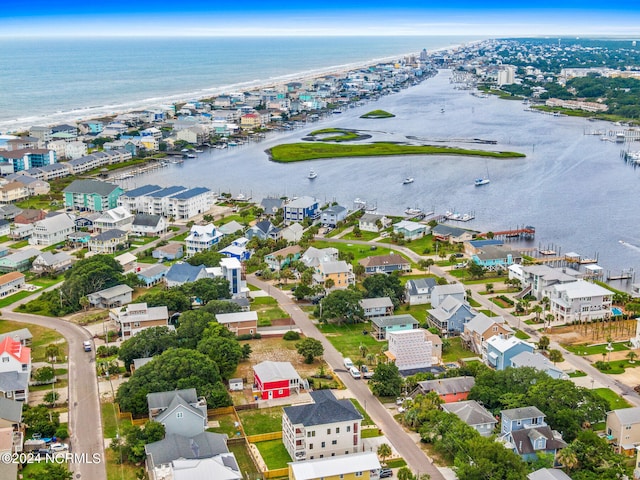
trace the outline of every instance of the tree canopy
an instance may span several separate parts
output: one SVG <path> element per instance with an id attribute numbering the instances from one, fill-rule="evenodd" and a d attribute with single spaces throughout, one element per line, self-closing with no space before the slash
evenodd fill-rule
<path id="1" fill-rule="evenodd" d="M 122 343 L 118 352 L 118 358 L 124 362 L 127 370 L 136 358 L 140 358 L 153 357 L 162 353 L 168 349 L 177 346 L 177 338 L 175 332 L 164 326 L 159 326 L 144 329 L 132 337 Z"/>
<path id="2" fill-rule="evenodd" d="M 321 321 L 325 322 L 332 321 L 337 321 L 337 323 L 357 323 L 364 320 L 364 312 L 359 302 L 362 298 L 361 292 L 353 289 L 346 289 L 344 290 L 335 290 L 328 294 L 322 301 L 322 308 L 318 307 L 319 316 Z"/>
<path id="3" fill-rule="evenodd" d="M 365 290 L 365 297 L 370 298 L 387 297 L 391 298 L 395 309 L 403 302 L 405 290 L 400 281 L 400 277 L 397 272 L 393 272 L 391 275 L 383 274 L 376 274 L 368 276 L 363 282 L 363 287 Z"/>
<path id="4" fill-rule="evenodd" d="M 404 382 L 395 363 L 382 363 L 375 368 L 374 373 L 369 381 L 369 385 L 373 393 L 378 396 L 390 396 L 395 397 L 400 395 L 402 391 L 402 387 Z"/>
<path id="5" fill-rule="evenodd" d="M 324 348 L 322 344 L 319 340 L 312 338 L 307 337 L 295 344 L 298 353 L 304 357 L 304 363 L 310 364 L 314 362 L 314 358 L 322 356 L 324 353 Z"/>

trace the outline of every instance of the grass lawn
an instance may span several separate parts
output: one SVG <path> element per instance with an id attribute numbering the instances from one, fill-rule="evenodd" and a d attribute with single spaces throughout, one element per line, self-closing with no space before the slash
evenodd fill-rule
<path id="1" fill-rule="evenodd" d="M 117 409 L 113 403 L 102 403 L 101 407 L 103 427 L 103 431 L 105 438 L 115 438 L 119 429 L 121 434 L 124 427 L 132 425 L 128 419 L 117 419 Z"/>
<path id="2" fill-rule="evenodd" d="M 361 438 L 373 438 L 377 437 L 382 436 L 382 434 L 378 428 L 372 428 L 370 429 L 362 429 L 361 432 Z"/>
<path id="3" fill-rule="evenodd" d="M 455 362 L 463 358 L 467 358 L 475 355 L 472 351 L 467 349 L 463 347 L 461 338 L 459 337 L 449 338 L 450 346 L 443 353 L 442 359 L 444 363 L 451 362 Z"/>
<path id="4" fill-rule="evenodd" d="M 532 337 L 529 336 L 531 335 L 526 334 L 524 331 L 516 329 L 515 336 L 517 338 L 522 340 L 526 340 Z"/>
<path id="5" fill-rule="evenodd" d="M 375 424 L 371 418 L 362 406 L 358 401 L 358 400 L 352 398 L 351 401 L 359 412 L 361 413 L 363 417 L 362 426 L 372 425 L 376 425 Z"/>
<path id="6" fill-rule="evenodd" d="M 27 283 L 33 284 L 43 288 L 47 288 L 62 282 L 65 276 L 61 275 L 55 278 L 41 277 L 36 279 L 36 278 L 27 281 Z"/>
<path id="7" fill-rule="evenodd" d="M 190 233 L 191 232 L 187 231 L 175 236 L 170 239 L 169 240 L 169 241 L 174 242 L 184 242 L 186 238 Z"/>
<path id="8" fill-rule="evenodd" d="M 584 344 L 574 345 L 563 345 L 562 346 L 569 351 L 577 355 L 593 355 L 597 354 L 608 353 L 607 344 L 591 345 Z M 622 342 L 618 342 L 612 343 L 613 351 L 615 352 L 629 350 L 629 344 L 627 340 Z"/>
<path id="9" fill-rule="evenodd" d="M 11 248 L 16 249 L 22 248 L 29 245 L 28 241 L 26 238 L 25 240 L 21 240 L 14 243 L 10 245 Z"/>
<path id="10" fill-rule="evenodd" d="M 272 470 L 282 468 L 288 468 L 288 463 L 292 461 L 290 456 L 285 447 L 281 439 L 260 442 L 255 444 L 259 451 L 268 469 Z"/>
<path id="11" fill-rule="evenodd" d="M 431 304 L 421 304 L 423 305 L 402 306 L 394 313 L 398 315 L 401 314 L 410 314 L 422 325 L 426 324 L 427 309 L 431 308 Z"/>
<path id="12" fill-rule="evenodd" d="M 12 295 L 5 297 L 0 300 L 0 308 L 6 307 L 20 300 L 30 296 L 34 294 L 33 292 L 22 290 Z"/>
<path id="13" fill-rule="evenodd" d="M 365 231 L 361 231 L 359 236 L 356 236 L 352 231 L 342 236 L 341 239 L 354 240 L 371 241 L 379 237 L 381 233 Z"/>
<path id="14" fill-rule="evenodd" d="M 380 342 L 376 340 L 369 334 L 364 335 L 363 331 L 371 332 L 370 323 L 358 323 L 360 324 L 350 325 L 322 324 L 318 326 L 320 330 L 327 338 L 334 347 L 345 357 L 349 357 L 354 361 L 362 357 L 359 346 L 364 345 L 367 350 L 367 354 L 371 353 L 375 355 L 381 354 L 387 344 L 386 342 Z"/>
<path id="15" fill-rule="evenodd" d="M 608 388 L 598 388 L 593 390 L 594 393 L 607 401 L 609 405 L 609 409 L 612 410 L 624 408 L 628 408 L 632 406 L 625 400 Z"/>
<path id="16" fill-rule="evenodd" d="M 251 410 L 246 410 L 238 412 L 241 421 L 246 434 L 247 435 L 254 435 L 282 431 L 282 416 L 283 412 L 282 407 L 274 407 L 270 408 Z"/>
<path id="17" fill-rule="evenodd" d="M 315 240 L 312 245 L 316 248 L 321 249 L 331 247 L 338 249 L 341 252 L 353 254 L 354 258 L 353 264 L 355 265 L 360 260 L 366 257 L 391 254 L 393 251 L 390 249 L 378 247 L 377 249 L 371 250 L 367 245 L 337 243 L 325 240 L 323 241 Z M 403 258 L 407 258 L 403 256 Z"/>
<path id="18" fill-rule="evenodd" d="M 144 472 L 144 467 L 136 467 L 135 465 L 127 463 L 120 464 L 116 463 L 116 454 L 111 449 L 107 448 L 105 451 L 106 462 L 107 480 L 136 480 L 139 478 L 136 474 L 141 468 Z"/>
<path id="19" fill-rule="evenodd" d="M 614 360 L 616 361 L 606 362 L 606 365 L 608 365 L 611 367 L 607 369 L 598 369 L 604 373 L 615 375 L 616 374 L 620 374 L 624 373 L 626 368 L 632 368 L 640 366 L 640 363 L 635 363 L 631 364 L 628 360 Z"/>
<path id="20" fill-rule="evenodd" d="M 402 458 L 396 458 L 398 459 L 386 460 L 385 464 L 387 468 L 399 468 L 403 467 L 407 465 L 405 460 Z"/>
<path id="21" fill-rule="evenodd" d="M 258 297 L 251 302 L 251 310 L 257 312 L 258 318 L 258 326 L 270 326 L 272 321 L 276 319 L 288 318 L 288 315 L 277 305 L 277 301 L 271 297 Z"/>
<path id="22" fill-rule="evenodd" d="M 237 435 L 235 434 L 241 430 L 235 426 L 236 418 L 233 414 L 227 414 L 225 415 L 217 415 L 209 419 L 211 420 L 219 422 L 219 427 L 211 427 L 206 430 L 210 432 L 221 433 L 227 434 L 229 438 L 233 438 Z"/>
<path id="23" fill-rule="evenodd" d="M 233 453 L 238 463 L 240 470 L 245 477 L 250 479 L 261 478 L 261 474 L 256 467 L 249 453 L 247 446 L 244 444 L 239 444 L 237 445 L 229 445 L 228 447 L 231 453 Z"/>
<path id="24" fill-rule="evenodd" d="M 45 353 L 46 346 L 55 342 L 60 346 L 63 356 L 66 357 L 68 353 L 66 342 L 61 334 L 52 329 L 32 324 L 27 324 L 15 322 L 7 320 L 0 320 L 0 334 L 1 334 L 24 328 L 28 328 L 33 335 L 32 346 L 32 362 L 41 362 L 46 360 Z"/>
<path id="25" fill-rule="evenodd" d="M 587 376 L 588 375 L 584 372 L 580 370 L 575 370 L 577 371 L 571 372 L 567 375 L 571 378 L 575 378 Z"/>

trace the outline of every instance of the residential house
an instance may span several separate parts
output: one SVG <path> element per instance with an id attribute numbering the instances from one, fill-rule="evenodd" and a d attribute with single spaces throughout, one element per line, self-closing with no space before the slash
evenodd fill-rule
<path id="1" fill-rule="evenodd" d="M 279 234 L 279 238 L 283 239 L 290 243 L 295 243 L 299 242 L 302 238 L 304 231 L 304 227 L 299 223 L 293 223 L 280 230 Z"/>
<path id="2" fill-rule="evenodd" d="M 0 446 L 0 453 L 21 453 L 23 449 L 24 436 L 26 428 L 22 421 L 22 412 L 24 403 L 7 398 L 0 397 L 0 433 L 6 439 Z M 6 473 L 0 464 L 0 476 Z M 1 478 L 15 478 L 5 475 Z M 17 470 L 14 475 L 17 479 Z M 17 467 L 17 461 L 14 465 Z"/>
<path id="3" fill-rule="evenodd" d="M 268 220 L 263 220 L 258 222 L 254 225 L 248 228 L 245 233 L 245 237 L 250 240 L 254 237 L 256 237 L 261 240 L 265 240 L 269 238 L 276 240 L 278 239 L 280 234 L 280 230 L 276 227 Z"/>
<path id="4" fill-rule="evenodd" d="M 323 285 L 330 289 L 345 289 L 355 284 L 355 277 L 352 265 L 343 260 L 339 260 L 337 261 L 323 261 L 317 266 L 313 275 L 313 280 L 315 285 Z M 332 282 L 332 286 L 328 287 L 328 282 Z"/>
<path id="5" fill-rule="evenodd" d="M 577 280 L 574 282 L 553 285 L 549 291 L 550 307 L 550 312 L 555 316 L 557 320 L 564 323 L 581 322 L 587 322 L 596 319 L 600 319 L 604 318 L 610 314 L 613 296 L 613 292 L 597 284 L 582 280 Z"/>
<path id="6" fill-rule="evenodd" d="M 392 220 L 383 215 L 381 215 L 370 213 L 365 213 L 360 217 L 358 225 L 361 231 L 365 231 L 377 233 L 387 228 L 392 224 Z"/>
<path id="7" fill-rule="evenodd" d="M 399 315 L 395 315 L 382 317 L 375 317 L 371 318 L 372 335 L 378 340 L 387 340 L 387 333 L 392 332 L 416 329 L 419 327 L 419 322 L 412 316 L 408 314 L 403 314 Z"/>
<path id="8" fill-rule="evenodd" d="M 11 272 L 1 275 L 0 276 L 0 298 L 8 296 L 18 291 L 25 286 L 25 275 L 21 273 L 17 272 Z"/>
<path id="9" fill-rule="evenodd" d="M 131 271 L 137 271 L 138 264 L 138 260 L 136 256 L 130 252 L 126 252 L 122 254 L 115 257 L 114 258 L 122 267 L 125 274 Z"/>
<path id="10" fill-rule="evenodd" d="M 184 254 L 184 246 L 180 243 L 175 242 L 171 242 L 166 245 L 160 246 L 154 249 L 152 253 L 152 257 L 158 259 L 163 260 L 176 260 L 181 258 Z"/>
<path id="11" fill-rule="evenodd" d="M 64 196 L 65 207 L 83 211 L 105 211 L 114 208 L 118 206 L 118 197 L 124 192 L 118 185 L 96 180 L 81 179 L 83 180 L 75 180 L 63 190 Z"/>
<path id="12" fill-rule="evenodd" d="M 89 232 L 77 231 L 69 234 L 67 238 L 67 243 L 71 245 L 72 247 L 77 248 L 79 247 L 82 248 L 86 247 L 91 239 L 91 235 Z"/>
<path id="13" fill-rule="evenodd" d="M 317 199 L 307 196 L 303 196 L 298 198 L 291 200 L 284 204 L 284 220 L 286 224 L 297 222 L 304 222 L 305 219 L 309 218 L 314 221 L 320 217 L 319 204 Z"/>
<path id="14" fill-rule="evenodd" d="M 531 406 L 502 411 L 501 434 L 500 440 L 504 443 L 506 448 L 511 449 L 525 461 L 531 461 L 536 459 L 538 453 L 549 454 L 555 457 L 558 450 L 567 446 L 560 433 L 550 428 L 544 420 L 545 416 L 538 408 Z"/>
<path id="15" fill-rule="evenodd" d="M 318 249 L 314 247 L 309 247 L 303 254 L 300 260 L 308 267 L 318 267 L 321 262 L 333 261 L 337 261 L 338 259 L 339 252 L 336 248 L 330 247 L 322 249 Z"/>
<path id="16" fill-rule="evenodd" d="M 32 343 L 33 336 L 28 328 L 21 328 L 23 329 L 14 330 L 0 335 L 0 343 L 5 339 L 3 338 L 9 337 L 16 341 L 18 341 L 24 346 L 30 346 Z"/>
<path id="17" fill-rule="evenodd" d="M 335 227 L 338 223 L 342 221 L 347 217 L 348 211 L 345 207 L 338 205 L 334 205 L 327 208 L 321 212 L 320 219 L 321 224 L 326 227 Z"/>
<path id="18" fill-rule="evenodd" d="M 470 376 L 461 376 L 463 377 L 442 378 L 418 382 L 418 386 L 412 395 L 419 393 L 424 394 L 435 391 L 444 403 L 453 403 L 467 400 L 470 391 L 475 384 L 475 378 Z"/>
<path id="19" fill-rule="evenodd" d="M 35 273 L 42 274 L 54 274 L 62 272 L 66 270 L 72 266 L 73 260 L 71 256 L 65 252 L 56 252 L 46 251 L 48 252 L 43 252 L 34 259 L 31 270 Z"/>
<path id="20" fill-rule="evenodd" d="M 17 271 L 22 272 L 28 270 L 31 266 L 33 259 L 40 255 L 40 251 L 34 248 L 27 248 L 29 249 L 19 250 L 9 255 L 0 258 L 0 272 L 12 272 Z"/>
<path id="21" fill-rule="evenodd" d="M 640 444 L 640 407 L 618 409 L 607 412 L 606 419 L 605 431 L 609 440 L 613 445 L 616 452 L 631 456 L 636 454 L 636 446 Z"/>
<path id="22" fill-rule="evenodd" d="M 427 304 L 431 302 L 431 293 L 433 289 L 437 284 L 435 278 L 429 277 L 430 278 L 412 279 L 407 281 L 405 285 L 405 299 L 409 305 L 416 305 Z"/>
<path id="23" fill-rule="evenodd" d="M 484 407 L 474 400 L 467 400 L 453 403 L 446 403 L 442 405 L 442 409 L 447 412 L 454 414 L 464 422 L 476 430 L 481 436 L 488 437 L 492 435 L 497 423 L 496 418 Z"/>
<path id="24" fill-rule="evenodd" d="M 249 291 L 244 276 L 242 265 L 236 258 L 222 258 L 219 267 L 206 268 L 206 272 L 209 277 L 214 278 L 221 277 L 227 280 L 229 284 L 230 291 L 232 298 L 246 297 Z"/>
<path id="25" fill-rule="evenodd" d="M 161 326 L 165 326 L 170 327 L 168 310 L 166 306 L 148 307 L 146 303 L 138 303 L 134 304 L 127 304 L 126 306 L 114 308 L 109 311 L 109 317 L 118 328 L 121 340 L 127 340 L 141 331 L 147 328 Z"/>
<path id="26" fill-rule="evenodd" d="M 378 480 L 381 467 L 380 462 L 376 453 L 371 451 L 366 451 L 352 454 L 348 456 L 337 456 L 326 458 L 320 458 L 299 462 L 289 462 L 289 470 L 288 479 L 293 480 Z"/>
<path id="27" fill-rule="evenodd" d="M 427 225 L 417 222 L 405 220 L 401 220 L 393 225 L 393 230 L 394 234 L 399 235 L 403 235 L 404 240 L 416 240 L 423 237 L 429 233 L 430 227 Z"/>
<path id="28" fill-rule="evenodd" d="M 193 282 L 201 278 L 207 278 L 208 276 L 206 267 L 204 265 L 194 266 L 184 262 L 178 262 L 171 265 L 164 278 L 165 283 L 168 288 L 181 285 L 185 283 Z"/>
<path id="29" fill-rule="evenodd" d="M 476 253 L 472 255 L 471 260 L 476 264 L 490 271 L 504 270 L 514 263 L 521 263 L 522 257 L 508 246 L 503 245 L 501 246 L 485 246 Z"/>
<path id="30" fill-rule="evenodd" d="M 198 397 L 195 388 L 151 393 L 147 394 L 147 399 L 149 415 L 149 420 L 161 423 L 165 426 L 166 435 L 178 435 L 186 437 L 192 437 L 205 431 L 207 424 L 207 405 L 205 397 Z"/>
<path id="31" fill-rule="evenodd" d="M 186 250 L 187 256 L 191 256 L 197 253 L 209 250 L 216 244 L 219 242 L 223 235 L 216 228 L 212 223 L 204 226 L 196 225 L 192 226 L 189 234 L 186 238 Z"/>
<path id="32" fill-rule="evenodd" d="M 331 390 L 318 390 L 310 393 L 314 403 L 287 407 L 283 407 L 284 413 L 282 419 L 282 441 L 291 458 L 296 462 L 305 460 L 350 454 L 354 454 L 362 450 L 361 441 L 361 425 L 363 417 L 349 399 L 337 400 Z"/>
<path id="33" fill-rule="evenodd" d="M 131 302 L 133 289 L 127 285 L 118 285 L 87 295 L 87 297 L 91 306 L 98 308 L 113 308 L 121 306 Z"/>
<path id="34" fill-rule="evenodd" d="M 432 343 L 426 336 L 427 331 L 423 329 L 418 328 L 409 330 L 397 331 L 391 331 L 387 333 L 387 338 L 389 342 L 389 350 L 384 353 L 389 360 L 395 364 L 403 375 L 410 375 L 423 369 L 430 367 L 435 363 L 433 354 Z"/>
<path id="35" fill-rule="evenodd" d="M 112 254 L 120 249 L 125 248 L 128 243 L 128 232 L 117 229 L 111 229 L 91 237 L 88 243 L 88 250 L 97 254 Z"/>
<path id="36" fill-rule="evenodd" d="M 0 342 L 0 396 L 18 401 L 28 401 L 28 384 L 31 373 L 31 348 L 23 345 L 20 342 L 8 336 Z"/>
<path id="37" fill-rule="evenodd" d="M 9 233 L 9 237 L 14 240 L 19 240 L 28 239 L 34 231 L 34 224 L 14 224 L 11 228 Z"/>
<path id="38" fill-rule="evenodd" d="M 388 297 L 380 297 L 378 298 L 365 298 L 359 301 L 359 303 L 363 310 L 365 318 L 368 319 L 372 317 L 387 316 L 393 315 L 394 307 L 392 300 Z"/>
<path id="39" fill-rule="evenodd" d="M 143 282 L 146 287 L 149 287 L 157 284 L 161 282 L 164 278 L 169 269 L 169 267 L 159 264 L 150 266 L 149 268 L 142 269 L 136 273 L 137 277 Z"/>
<path id="40" fill-rule="evenodd" d="M 437 224 L 431 231 L 434 240 L 436 240 L 451 243 L 462 243 L 467 242 L 475 238 L 476 232 L 471 231 L 460 228 L 442 224 Z"/>
<path id="41" fill-rule="evenodd" d="M 479 253 L 484 247 L 489 246 L 500 246 L 504 245 L 504 241 L 499 239 L 484 239 L 480 240 L 472 240 L 464 242 L 464 253 L 470 257 L 475 254 Z"/>
<path id="42" fill-rule="evenodd" d="M 529 367 L 537 369 L 536 370 L 544 372 L 551 377 L 555 379 L 561 379 L 568 380 L 569 376 L 561 369 L 557 367 L 545 356 L 540 353 L 533 353 L 526 351 L 518 354 L 511 358 L 511 368 Z"/>
<path id="43" fill-rule="evenodd" d="M 440 285 L 435 285 L 431 291 L 431 304 L 434 308 L 438 306 L 450 296 L 463 303 L 466 302 L 466 292 L 463 284 L 457 282 L 452 284 Z"/>
<path id="44" fill-rule="evenodd" d="M 543 468 L 530 473 L 527 476 L 527 480 L 572 480 L 569 476 L 561 470 L 556 468 Z"/>
<path id="45" fill-rule="evenodd" d="M 299 393 L 303 381 L 292 365 L 288 362 L 263 361 L 253 367 L 254 377 L 254 389 L 263 400 L 288 397 L 293 393 Z"/>
<path id="46" fill-rule="evenodd" d="M 14 174 L 7 177 L 5 179 L 18 182 L 23 184 L 27 190 L 28 196 L 40 195 L 44 195 L 49 193 L 50 189 L 50 184 L 43 180 L 27 175 L 18 174 Z"/>
<path id="47" fill-rule="evenodd" d="M 264 211 L 264 215 L 269 216 L 275 216 L 277 212 L 283 208 L 284 202 L 285 201 L 281 198 L 270 197 L 266 197 L 262 199 L 260 204 Z"/>
<path id="48" fill-rule="evenodd" d="M 411 270 L 411 263 L 401 255 L 397 254 L 386 255 L 372 256 L 364 258 L 359 261 L 359 264 L 365 266 L 365 274 L 391 273 L 395 271 L 406 272 Z"/>
<path id="49" fill-rule="evenodd" d="M 8 204 L 17 202 L 29 197 L 30 196 L 26 185 L 21 182 L 17 181 L 13 181 L 4 185 L 0 186 L 0 204 Z"/>
<path id="50" fill-rule="evenodd" d="M 44 210 L 36 209 L 23 209 L 19 212 L 15 214 L 14 223 L 19 224 L 33 224 L 37 222 L 46 218 L 47 214 Z"/>
<path id="51" fill-rule="evenodd" d="M 293 245 L 273 252 L 264 256 L 264 261 L 271 270 L 278 271 L 287 266 L 292 262 L 299 260 L 301 253 L 301 248 L 297 245 Z"/>
<path id="52" fill-rule="evenodd" d="M 232 235 L 238 232 L 242 232 L 245 227 L 237 221 L 233 220 L 220 226 L 219 225 L 218 230 L 224 235 Z"/>
<path id="53" fill-rule="evenodd" d="M 254 335 L 257 331 L 258 317 L 256 311 L 250 311 L 246 312 L 239 312 L 220 314 L 216 314 L 216 318 L 217 322 L 227 327 L 229 331 L 230 331 L 236 335 Z"/>
<path id="54" fill-rule="evenodd" d="M 477 354 L 482 356 L 486 356 L 486 344 L 487 340 L 494 336 L 498 336 L 504 338 L 511 338 L 515 333 L 511 327 L 505 322 L 504 318 L 499 316 L 493 317 L 489 317 L 482 313 L 477 313 L 469 322 L 465 324 L 461 337 L 466 346 Z"/>
<path id="55" fill-rule="evenodd" d="M 101 217 L 101 212 L 85 212 L 81 215 L 76 215 L 74 219 L 75 224 L 77 230 L 83 229 L 85 231 L 94 231 L 94 223 L 97 219 Z"/>
<path id="56" fill-rule="evenodd" d="M 503 370 L 511 366 L 511 361 L 513 357 L 523 352 L 533 353 L 534 349 L 534 345 L 514 337 L 506 338 L 502 338 L 498 336 L 493 336 L 486 341 L 486 357 L 483 357 L 483 361 L 488 365 L 498 370 Z"/>
<path id="57" fill-rule="evenodd" d="M 251 251 L 247 250 L 246 246 L 249 240 L 244 237 L 240 237 L 233 241 L 231 244 L 224 248 L 219 250 L 219 253 L 226 256 L 230 258 L 235 258 L 241 262 L 245 261 L 249 259 L 251 255 Z"/>
<path id="58" fill-rule="evenodd" d="M 69 234 L 75 231 L 75 222 L 69 215 L 62 213 L 36 222 L 32 233 L 29 239 L 29 244 L 34 245 L 49 246 L 66 241 Z"/>
<path id="59" fill-rule="evenodd" d="M 135 216 L 124 207 L 116 207 L 102 213 L 102 215 L 93 221 L 93 228 L 95 231 L 102 232 L 109 230 L 116 229 L 129 232 L 131 229 Z"/>
<path id="60" fill-rule="evenodd" d="M 462 333 L 464 329 L 464 325 L 472 319 L 476 314 L 467 302 L 462 302 L 453 296 L 448 296 L 435 308 L 427 309 L 427 321 L 430 326 L 436 328 L 444 335 L 457 335 Z"/>
<path id="61" fill-rule="evenodd" d="M 0 219 L 0 236 L 8 236 L 11 230 L 11 225 L 9 221 L 2 219 Z"/>
<path id="62" fill-rule="evenodd" d="M 173 480 L 189 480 L 205 478 L 232 480 L 243 480 L 244 478 L 236 459 L 233 453 L 225 453 L 210 458 L 198 459 L 184 459 L 180 458 L 172 461 L 170 465 L 162 474 L 164 478 L 170 478 Z M 167 477 L 168 473 L 164 473 L 170 470 L 170 477 Z"/>

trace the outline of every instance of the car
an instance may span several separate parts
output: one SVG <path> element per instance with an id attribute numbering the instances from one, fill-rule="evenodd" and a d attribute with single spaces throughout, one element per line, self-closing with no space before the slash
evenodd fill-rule
<path id="1" fill-rule="evenodd" d="M 366 365 L 362 365 L 360 368 L 363 378 L 368 379 L 370 379 L 373 375 L 373 371 L 369 370 L 367 366 Z"/>
<path id="2" fill-rule="evenodd" d="M 354 379 L 359 379 L 361 378 L 361 374 L 359 370 L 354 366 L 353 366 L 349 368 L 349 371 L 351 375 Z"/>
<path id="3" fill-rule="evenodd" d="M 49 449 L 53 452 L 59 452 L 66 451 L 70 448 L 67 444 L 61 443 L 52 443 L 49 447 Z"/>
<path id="4" fill-rule="evenodd" d="M 464 256 L 462 253 L 456 253 L 453 255 L 457 258 L 460 258 Z"/>
<path id="5" fill-rule="evenodd" d="M 343 359 L 344 366 L 348 369 L 349 369 L 354 366 L 354 365 L 351 359 L 347 357 Z"/>
<path id="6" fill-rule="evenodd" d="M 459 269 L 466 268 L 467 266 L 467 262 L 464 262 L 456 264 L 454 266 L 455 269 Z"/>
<path id="7" fill-rule="evenodd" d="M 379 478 L 385 478 L 392 477 L 393 475 L 393 471 L 389 468 L 382 468 L 379 473 Z"/>
<path id="8" fill-rule="evenodd" d="M 92 342 L 89 340 L 83 342 L 83 348 L 85 352 L 90 352 L 92 349 Z"/>

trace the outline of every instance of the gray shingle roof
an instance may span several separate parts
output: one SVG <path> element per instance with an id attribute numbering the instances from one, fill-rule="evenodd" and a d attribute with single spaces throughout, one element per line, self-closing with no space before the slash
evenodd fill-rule
<path id="1" fill-rule="evenodd" d="M 26 390 L 28 387 L 29 376 L 28 373 L 12 371 L 13 372 L 4 372 L 0 373 L 0 392 L 12 392 L 18 390 Z"/>
<path id="2" fill-rule="evenodd" d="M 126 235 L 126 232 L 118 229 L 111 229 L 103 232 L 97 235 L 90 240 L 95 241 L 108 241 L 113 239 L 120 238 Z"/>
<path id="3" fill-rule="evenodd" d="M 66 192 L 88 194 L 97 194 L 101 196 L 107 196 L 120 187 L 117 185 L 105 182 L 94 180 L 83 179 L 81 180 L 75 180 L 62 191 Z"/>
<path id="4" fill-rule="evenodd" d="M 541 417 L 545 417 L 545 414 L 536 407 L 534 406 L 525 407 L 503 410 L 501 412 L 502 417 L 507 416 L 511 420 L 525 419 Z"/>
<path id="5" fill-rule="evenodd" d="M 189 388 L 180 390 L 160 392 L 156 392 L 147 394 L 147 400 L 149 409 L 166 408 L 169 406 L 176 396 L 181 397 L 186 403 L 194 403 L 198 401 L 197 393 L 195 388 Z"/>
<path id="6" fill-rule="evenodd" d="M 640 407 L 635 407 L 631 408 L 627 408 L 614 410 L 609 413 L 615 414 L 619 419 L 621 424 L 627 425 L 640 423 Z"/>
<path id="7" fill-rule="evenodd" d="M 282 408 L 293 425 L 300 424 L 304 425 L 305 427 L 340 422 L 362 420 L 363 416 L 359 413 L 351 401 L 347 399 L 337 400 L 330 390 L 318 390 L 310 393 L 315 403 Z"/>
<path id="8" fill-rule="evenodd" d="M 532 438 L 541 437 L 545 437 L 547 438 L 545 451 L 563 448 L 567 446 L 566 442 L 563 441 L 561 437 L 557 438 L 551 428 L 547 426 L 539 426 L 541 427 L 530 428 L 513 431 L 509 434 L 513 437 L 514 445 L 520 455 L 534 453 L 535 451 L 531 443 Z"/>
<path id="9" fill-rule="evenodd" d="M 410 295 L 419 295 L 418 289 L 419 290 L 425 289 L 430 290 L 437 285 L 436 279 L 430 277 L 428 278 L 410 280 L 407 282 L 406 287 Z"/>
<path id="10" fill-rule="evenodd" d="M 21 341 L 25 340 L 29 340 L 33 338 L 32 334 L 28 328 L 24 328 L 5 333 L 0 335 L 0 343 L 8 336 L 15 340 Z"/>
<path id="11" fill-rule="evenodd" d="M 470 400 L 468 401 L 455 402 L 442 405 L 442 409 L 457 416 L 466 423 L 471 426 L 489 423 L 498 423 L 491 413 L 474 400 Z"/>
<path id="12" fill-rule="evenodd" d="M 193 266 L 187 263 L 174 263 L 167 272 L 165 278 L 169 281 L 177 283 L 186 283 L 195 281 L 200 274 L 206 267 L 203 265 L 197 266 Z"/>
<path id="13" fill-rule="evenodd" d="M 133 225 L 136 226 L 144 226 L 153 227 L 157 226 L 160 221 L 162 217 L 158 215 L 144 214 L 136 214 L 134 218 Z"/>
<path id="14" fill-rule="evenodd" d="M 185 437 L 180 435 L 172 434 L 167 435 L 163 440 L 145 445 L 145 452 L 151 457 L 151 461 L 154 466 L 169 463 L 174 460 L 181 458 L 188 459 L 209 458 L 220 454 L 229 452 L 226 442 L 227 438 L 227 434 L 221 434 L 208 432 L 204 432 L 193 437 Z"/>
<path id="15" fill-rule="evenodd" d="M 453 394 L 458 393 L 469 392 L 475 384 L 475 378 L 470 376 L 465 376 L 461 377 L 445 378 L 418 382 L 418 385 L 422 391 L 426 393 L 432 391 L 434 391 L 440 395 Z"/>
<path id="16" fill-rule="evenodd" d="M 21 422 L 22 418 L 22 408 L 25 403 L 16 401 L 2 397 L 0 397 L 0 418 L 9 421 L 17 423 Z"/>
<path id="17" fill-rule="evenodd" d="M 371 322 L 380 328 L 384 328 L 390 326 L 407 324 L 414 325 L 418 325 L 419 323 L 414 317 L 408 314 L 403 314 L 399 315 L 396 315 L 380 317 L 372 317 Z"/>

